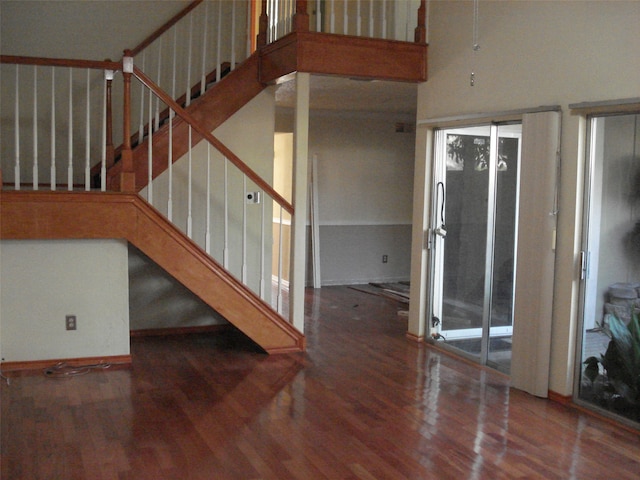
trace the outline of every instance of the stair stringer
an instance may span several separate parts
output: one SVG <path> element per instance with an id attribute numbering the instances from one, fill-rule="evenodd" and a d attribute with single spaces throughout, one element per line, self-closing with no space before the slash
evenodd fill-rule
<path id="1" fill-rule="evenodd" d="M 305 347 L 305 336 L 226 270 L 195 243 L 168 221 L 156 210 L 137 194 L 78 192 L 22 192 L 2 192 L 0 202 L 2 217 L 0 228 L 0 239 L 90 239 L 121 238 L 129 241 L 255 342 L 268 353 L 286 353 L 303 351 Z"/>
<path id="2" fill-rule="evenodd" d="M 258 53 L 255 53 L 198 98 L 194 99 L 186 109 L 202 127 L 211 132 L 217 128 L 265 89 L 267 85 L 259 81 L 260 58 Z M 158 131 L 154 132 L 152 137 L 153 147 L 153 180 L 167 169 L 169 138 L 169 126 L 166 122 Z M 148 138 L 146 138 L 132 150 L 136 183 L 136 192 L 141 190 L 148 185 Z M 188 152 L 188 124 L 177 116 L 173 119 L 172 134 L 172 150 L 174 163 Z M 107 182 L 109 190 L 118 190 L 122 163 L 118 162 L 107 171 Z M 194 146 L 202 140 L 201 136 L 194 131 L 192 135 L 192 142 Z"/>

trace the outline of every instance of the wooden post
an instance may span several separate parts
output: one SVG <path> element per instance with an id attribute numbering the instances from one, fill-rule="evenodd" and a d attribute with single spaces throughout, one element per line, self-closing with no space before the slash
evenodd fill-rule
<path id="1" fill-rule="evenodd" d="M 293 31 L 298 32 L 309 32 L 309 16 L 307 10 L 307 0 L 296 0 L 296 12 L 293 19 Z"/>
<path id="2" fill-rule="evenodd" d="M 418 12 L 417 26 L 415 30 L 415 34 L 414 39 L 415 43 L 426 43 L 426 0 L 421 0 L 421 3 Z"/>
<path id="3" fill-rule="evenodd" d="M 124 99 L 123 106 L 123 144 L 121 152 L 121 157 L 120 192 L 135 192 L 135 173 L 133 167 L 133 160 L 131 144 L 131 78 L 133 71 L 133 58 L 129 50 L 125 50 L 125 54 L 123 58 L 123 69 L 124 91 L 123 95 Z"/>
<path id="4" fill-rule="evenodd" d="M 267 34 L 269 21 L 267 13 L 267 0 L 262 0 L 261 5 L 261 14 L 259 20 L 259 29 L 258 34 L 256 40 L 257 49 L 261 48 L 267 44 Z"/>

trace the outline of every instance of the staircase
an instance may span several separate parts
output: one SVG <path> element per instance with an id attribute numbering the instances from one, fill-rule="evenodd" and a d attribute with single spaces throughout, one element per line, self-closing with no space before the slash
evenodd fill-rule
<path id="1" fill-rule="evenodd" d="M 202 1 L 193 2 L 135 49 L 126 52 L 122 62 L 98 62 L 1 56 L 2 65 L 15 65 L 16 89 L 16 118 L 14 132 L 17 145 L 20 132 L 18 96 L 18 68 L 33 68 L 33 86 L 37 92 L 36 68 L 51 68 L 51 91 L 55 91 L 53 69 L 69 69 L 69 89 L 73 81 L 72 69 L 86 70 L 86 118 L 100 117 L 103 128 L 102 136 L 86 133 L 86 161 L 80 161 L 70 139 L 67 152 L 57 147 L 69 156 L 66 191 L 59 191 L 60 166 L 56 169 L 55 154 L 51 162 L 51 181 L 45 188 L 55 191 L 42 191 L 41 166 L 34 148 L 34 163 L 21 166 L 20 153 L 16 147 L 13 190 L 4 188 L 0 201 L 2 216 L 0 239 L 72 239 L 111 238 L 128 240 L 269 353 L 304 351 L 304 335 L 280 314 L 281 277 L 278 278 L 278 303 L 269 302 L 271 255 L 264 247 L 270 243 L 272 218 L 280 217 L 280 225 L 294 215 L 294 207 L 212 133 L 275 80 L 296 71 L 353 77 L 417 82 L 426 80 L 426 44 L 385 39 L 369 39 L 308 31 L 307 1 L 295 1 L 296 12 L 288 12 L 289 18 L 272 25 L 290 25 L 291 31 L 270 32 L 272 44 L 266 44 L 267 5 L 264 1 L 257 50 L 245 59 L 235 53 L 240 48 L 230 39 L 231 53 L 226 64 L 219 53 L 212 69 L 197 82 L 190 72 L 186 76 L 191 94 L 178 97 L 166 92 L 175 90 L 158 65 L 172 63 L 157 56 L 158 71 L 154 78 L 148 74 L 152 48 L 167 51 L 166 34 L 188 15 L 201 15 Z M 170 179 L 166 201 L 159 206 L 156 182 L 172 175 L 177 160 L 188 158 L 188 211 L 176 227 Z M 121 147 L 113 148 L 111 103 L 113 71 L 122 71 L 124 113 Z M 199 227 L 192 223 L 192 185 L 207 192 L 207 225 Z M 214 182 L 199 183 L 192 177 L 192 164 L 207 162 L 207 169 L 224 168 Z M 218 229 L 224 228 L 224 251 L 214 258 L 209 218 L 219 219 Z M 246 191 L 262 194 L 261 213 L 247 210 Z M 242 265 L 232 272 L 231 248 L 241 249 Z M 246 256 L 259 256 L 262 267 L 246 266 Z M 77 183 L 77 170 L 84 170 L 84 192 Z M 221 213 L 209 213 L 209 204 L 216 204 Z M 104 71 L 104 89 L 89 90 L 99 84 Z M 284 245 L 280 244 L 277 262 L 282 262 Z M 250 280 L 249 269 L 257 270 L 257 280 Z M 31 172 L 33 181 L 26 191 L 24 185 Z M 69 110 L 76 108 L 69 92 Z M 52 114 L 51 132 L 58 129 Z M 221 2 L 226 7 L 235 6 L 236 2 Z M 75 133 L 69 120 L 69 138 Z M 237 240 L 226 238 L 238 232 Z M 370 62 L 374 56 L 386 60 Z M 50 108 L 55 111 L 55 95 Z M 99 111 L 89 113 L 89 105 Z M 207 153 L 197 150 L 204 145 Z"/>
<path id="2" fill-rule="evenodd" d="M 304 350 L 304 336 L 180 231 L 139 196 L 135 194 L 82 192 L 25 192 L 3 192 L 1 206 L 3 219 L 0 232 L 2 240 L 23 239 L 125 239 L 134 245 L 205 302 L 269 353 L 284 353 Z"/>

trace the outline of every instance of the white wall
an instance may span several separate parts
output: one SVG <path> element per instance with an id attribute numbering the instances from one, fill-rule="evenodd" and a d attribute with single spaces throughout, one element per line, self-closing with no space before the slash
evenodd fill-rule
<path id="1" fill-rule="evenodd" d="M 309 157 L 317 156 L 317 177 L 320 247 L 321 285 L 333 285 L 408 280 L 410 273 L 411 223 L 415 133 L 396 132 L 396 123 L 412 124 L 413 118 L 391 113 L 343 112 L 324 110 L 315 110 L 310 113 L 309 138 Z M 276 129 L 281 132 L 290 129 L 290 112 L 278 110 Z M 308 262 L 307 277 L 310 284 L 311 266 Z M 382 255 L 388 255 L 388 263 L 382 264 Z"/>
<path id="2" fill-rule="evenodd" d="M 575 337 L 576 333 L 578 281 L 577 254 L 580 238 L 583 159 L 579 157 L 579 119 L 567 109 L 571 103 L 638 97 L 640 93 L 640 28 L 640 1 L 528 1 L 510 2 L 485 0 L 479 3 L 479 51 L 472 51 L 473 1 L 430 2 L 429 80 L 420 86 L 418 92 L 418 120 L 487 112 L 495 112 L 556 104 L 562 107 L 562 158 L 556 260 L 550 389 L 567 396 L 572 390 Z M 424 162 L 425 152 L 423 147 L 416 152 L 416 162 Z M 470 86 L 470 75 L 475 72 L 475 86 Z"/>
<path id="3" fill-rule="evenodd" d="M 320 259 L 323 285 L 349 284 L 405 280 L 409 279 L 412 198 L 415 133 L 396 132 L 396 122 L 407 122 L 406 118 L 392 114 L 316 111 L 310 115 L 309 153 L 318 157 L 318 176 L 320 240 Z M 388 263 L 382 263 L 382 255 L 388 255 Z"/>
<path id="4" fill-rule="evenodd" d="M 0 281 L 2 286 L 0 296 L 0 321 L 2 361 L 8 362 L 129 355 L 128 267 L 126 242 L 117 240 L 27 241 L 4 241 L 0 242 Z M 77 331 L 65 331 L 65 318 L 67 314 L 77 315 Z"/>
<path id="5" fill-rule="evenodd" d="M 320 188 L 319 213 L 321 225 L 375 225 L 410 224 L 413 182 L 414 133 L 395 132 L 395 124 L 406 119 L 393 114 L 371 114 L 351 112 L 314 111 L 310 119 L 310 155 L 318 155 L 318 183 Z"/>
<path id="6" fill-rule="evenodd" d="M 275 99 L 271 88 L 263 91 L 212 133 L 266 181 L 271 184 L 273 175 Z M 228 176 L 229 182 L 229 230 L 228 235 L 229 257 L 229 269 L 237 278 L 241 278 L 242 260 L 242 209 L 246 201 L 241 176 L 229 162 Z M 207 161 L 206 142 L 201 142 L 192 150 L 192 239 L 205 249 L 206 219 Z M 224 159 L 213 147 L 211 153 L 211 187 L 213 194 L 211 205 L 211 255 L 221 263 L 224 249 Z M 248 204 L 247 209 L 247 260 L 249 280 L 247 284 L 255 291 L 259 288 L 260 250 L 259 246 L 262 209 L 263 204 Z M 187 232 L 189 161 L 187 154 L 173 164 L 173 221 L 182 231 Z M 153 181 L 153 205 L 164 214 L 168 215 L 169 171 L 167 170 Z M 264 226 L 270 230 L 272 226 L 272 202 L 263 195 L 263 202 L 265 207 Z M 265 280 L 270 281 L 271 250 L 268 244 L 265 253 Z M 260 190 L 251 182 L 247 182 L 247 193 Z M 148 188 L 139 193 L 147 199 Z M 266 239 L 271 234 L 267 229 Z"/>
<path id="7" fill-rule="evenodd" d="M 228 324 L 226 320 L 149 258 L 133 246 L 129 244 L 129 300 L 130 330 L 154 330 L 166 328 L 186 328 Z"/>
<path id="8" fill-rule="evenodd" d="M 164 23 L 186 6 L 185 1 L 114 0 L 48 1 L 1 0 L 0 5 L 0 47 L 2 54 L 9 55 L 96 60 L 103 60 L 107 58 L 117 61 L 122 57 L 124 48 L 133 48 Z"/>

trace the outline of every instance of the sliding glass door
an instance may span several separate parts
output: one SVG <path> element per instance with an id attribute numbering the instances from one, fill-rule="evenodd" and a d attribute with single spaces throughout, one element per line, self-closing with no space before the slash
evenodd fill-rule
<path id="1" fill-rule="evenodd" d="M 491 125 L 441 130 L 436 132 L 434 207 L 432 214 L 432 314 L 431 319 L 432 335 L 480 362 L 508 372 L 510 367 L 513 312 L 519 176 L 521 124 L 513 125 Z"/>
<path id="2" fill-rule="evenodd" d="M 586 191 L 585 226 L 582 260 L 582 331 L 578 362 L 580 370 L 577 374 L 577 400 L 635 422 L 636 428 L 640 423 L 640 160 L 640 114 L 592 117 L 589 123 L 589 143 L 588 182 Z"/>

